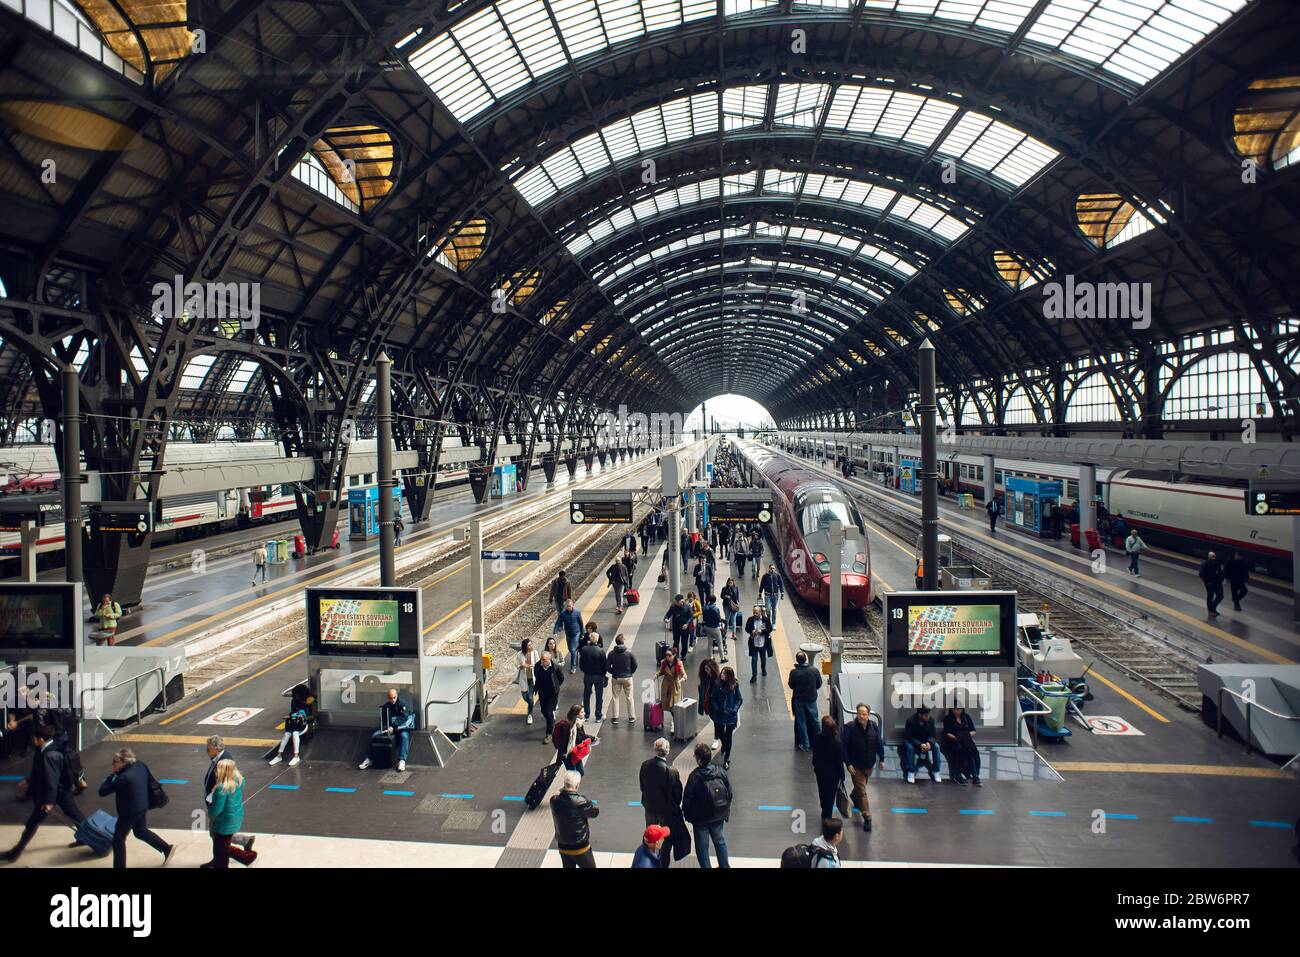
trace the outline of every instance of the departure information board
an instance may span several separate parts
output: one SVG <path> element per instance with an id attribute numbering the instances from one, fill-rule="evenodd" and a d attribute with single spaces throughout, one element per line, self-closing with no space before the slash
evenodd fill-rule
<path id="1" fill-rule="evenodd" d="M 583 499 L 576 497 L 570 501 L 570 516 L 571 524 L 631 524 L 633 517 L 633 506 L 632 499 L 629 494 L 625 499 Z"/>
<path id="2" fill-rule="evenodd" d="M 1300 515 L 1300 485 L 1286 486 L 1276 486 L 1252 482 L 1246 500 L 1246 511 L 1248 515 L 1264 516 L 1268 515 L 1285 516 Z"/>

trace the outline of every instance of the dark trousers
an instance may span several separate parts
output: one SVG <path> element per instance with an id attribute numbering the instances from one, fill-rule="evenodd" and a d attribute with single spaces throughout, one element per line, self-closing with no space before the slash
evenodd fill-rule
<path id="1" fill-rule="evenodd" d="M 46 820 L 51 812 L 46 812 L 40 804 L 36 804 L 24 827 L 18 842 L 13 850 L 19 854 L 28 845 L 38 829 Z M 71 794 L 65 792 L 56 798 L 55 806 L 75 825 L 79 825 L 85 820 L 85 816 L 80 810 Z"/>
<path id="2" fill-rule="evenodd" d="M 998 517 L 996 513 L 989 516 L 990 533 L 995 533 L 996 529 L 997 519 Z"/>
<path id="3" fill-rule="evenodd" d="M 152 848 L 165 855 L 171 847 L 164 840 L 148 828 L 146 822 L 147 812 L 142 812 L 133 819 L 122 817 L 118 818 L 113 840 L 113 868 L 126 868 L 126 840 L 128 835 L 132 834 Z"/>
<path id="4" fill-rule="evenodd" d="M 673 639 L 673 645 L 679 659 L 684 661 L 689 651 L 690 633 L 688 629 L 674 632 Z"/>
<path id="5" fill-rule="evenodd" d="M 592 869 L 597 867 L 589 844 L 580 851 L 560 849 L 560 854 L 564 869 Z"/>
<path id="6" fill-rule="evenodd" d="M 538 698 L 539 705 L 546 723 L 546 732 L 549 736 L 554 730 L 555 715 L 557 704 L 557 699 L 547 698 L 540 696 Z"/>
<path id="7" fill-rule="evenodd" d="M 1206 583 L 1206 597 L 1207 611 L 1212 614 L 1217 613 L 1217 608 L 1223 599 L 1224 595 L 1223 585 L 1221 581 L 1220 583 Z"/>
<path id="8" fill-rule="evenodd" d="M 584 674 L 583 679 L 584 688 L 583 693 L 584 708 L 588 715 L 594 715 L 596 720 L 603 720 L 604 675 L 593 676 Z M 591 701 L 593 689 L 595 696 L 595 711 L 591 711 Z"/>
<path id="9" fill-rule="evenodd" d="M 1230 582 L 1230 592 L 1232 601 L 1235 607 L 1239 607 L 1241 601 L 1246 595 L 1248 591 L 1247 582 Z"/>
<path id="10" fill-rule="evenodd" d="M 715 736 L 721 741 L 724 762 L 730 760 L 735 725 L 724 725 L 714 721 Z"/>
<path id="11" fill-rule="evenodd" d="M 256 853 L 232 844 L 233 835 L 212 833 L 211 836 L 213 848 L 212 866 L 216 868 L 225 869 L 229 867 L 229 861 L 232 857 L 247 867 L 256 859 Z"/>
<path id="12" fill-rule="evenodd" d="M 817 783 L 820 806 L 821 820 L 827 820 L 835 816 L 835 798 L 838 785 L 842 778 L 842 774 L 837 776 L 817 776 Z"/>

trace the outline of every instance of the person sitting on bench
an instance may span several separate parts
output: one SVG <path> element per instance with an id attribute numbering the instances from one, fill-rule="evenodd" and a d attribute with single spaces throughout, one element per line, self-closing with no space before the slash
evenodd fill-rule
<path id="1" fill-rule="evenodd" d="M 908 783 L 914 783 L 918 757 L 925 765 L 932 781 L 938 782 L 942 780 L 940 772 L 941 760 L 935 725 L 928 706 L 920 705 L 912 717 L 907 720 L 904 731 L 904 739 L 901 747 L 904 769 Z"/>
<path id="2" fill-rule="evenodd" d="M 290 768 L 300 764 L 300 749 L 302 737 L 314 723 L 312 716 L 315 699 L 306 685 L 296 685 L 292 692 L 291 703 L 285 723 L 285 729 L 276 753 L 269 763 L 273 766 L 281 763 L 286 746 L 292 741 L 293 753 L 289 763 Z"/>
<path id="3" fill-rule="evenodd" d="M 391 735 L 393 744 L 397 752 L 397 771 L 404 771 L 409 752 L 411 731 L 415 726 L 415 716 L 405 702 L 401 700 L 396 689 L 390 688 L 388 692 L 388 701 L 381 708 L 381 727 L 373 733 L 366 757 L 359 767 L 363 771 L 373 764 L 377 745 Z"/>

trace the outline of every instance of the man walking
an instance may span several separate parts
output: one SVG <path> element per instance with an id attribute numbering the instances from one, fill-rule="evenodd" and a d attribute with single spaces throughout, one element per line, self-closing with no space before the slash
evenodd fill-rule
<path id="1" fill-rule="evenodd" d="M 683 795 L 683 811 L 694 832 L 695 852 L 701 869 L 710 869 L 709 844 L 711 840 L 717 855 L 719 868 L 729 868 L 728 850 L 725 835 L 725 824 L 729 819 L 730 807 L 734 796 L 727 772 L 712 761 L 712 750 L 709 744 L 700 741 L 693 752 L 698 767 L 689 775 Z"/>
<path id="2" fill-rule="evenodd" d="M 771 621 L 775 623 L 778 604 L 784 593 L 783 581 L 774 564 L 769 564 L 768 569 L 760 581 L 759 592 L 764 601 Z"/>
<path id="3" fill-rule="evenodd" d="M 18 786 L 20 799 L 24 792 L 33 805 L 33 809 L 25 824 L 17 844 L 0 857 L 10 863 L 17 861 L 39 828 L 57 806 L 74 825 L 80 825 L 85 819 L 72 794 L 73 778 L 68 768 L 66 754 L 53 742 L 57 732 L 50 725 L 41 724 L 31 732 L 32 742 L 37 749 L 28 778 Z"/>
<path id="4" fill-rule="evenodd" d="M 592 714 L 591 701 L 593 690 L 595 695 L 595 721 L 603 721 L 604 687 L 607 680 L 608 660 L 602 644 L 602 639 L 598 638 L 583 644 L 579 651 L 579 663 L 583 676 L 583 697 L 584 709 L 588 714 Z"/>
<path id="5" fill-rule="evenodd" d="M 132 834 L 162 854 L 164 866 L 169 863 L 175 851 L 175 846 L 167 843 L 147 827 L 146 819 L 149 808 L 149 784 L 151 775 L 147 765 L 138 761 L 131 750 L 125 748 L 117 751 L 113 759 L 113 773 L 106 778 L 98 792 L 101 797 L 114 795 L 117 820 L 113 843 L 113 868 L 126 868 L 126 838 Z"/>
<path id="6" fill-rule="evenodd" d="M 577 654 L 580 640 L 584 631 L 584 627 L 581 614 L 575 607 L 572 599 L 568 598 L 564 602 L 553 629 L 553 635 L 559 635 L 562 631 L 566 639 L 569 668 L 569 674 L 575 674 L 577 667 Z"/>
<path id="7" fill-rule="evenodd" d="M 265 545 L 259 545 L 253 549 L 254 569 L 251 587 L 256 587 L 259 575 L 264 585 L 266 581 L 267 556 Z"/>
<path id="8" fill-rule="evenodd" d="M 862 815 L 864 831 L 872 831 L 872 820 L 867 789 L 868 781 L 874 766 L 883 769 L 885 756 L 882 737 L 875 723 L 871 720 L 869 705 L 857 704 L 855 719 L 845 726 L 841 739 L 843 753 L 853 784 L 851 799 Z"/>
<path id="9" fill-rule="evenodd" d="M 989 499 L 986 508 L 991 534 L 996 534 L 996 526 L 999 514 L 999 506 L 995 497 Z"/>
<path id="10" fill-rule="evenodd" d="M 1140 553 L 1146 549 L 1145 542 L 1139 537 L 1136 527 L 1131 527 L 1127 538 L 1124 543 L 1124 549 L 1129 558 L 1128 572 L 1136 577 L 1141 577 L 1140 568 Z"/>
<path id="11" fill-rule="evenodd" d="M 792 692 L 792 707 L 794 712 L 795 746 L 799 751 L 806 752 L 811 751 L 811 743 L 818 730 L 819 721 L 817 700 L 818 692 L 822 685 L 822 677 L 819 671 L 809 663 L 807 654 L 800 650 L 796 655 L 796 664 L 789 674 L 787 683 Z"/>
<path id="12" fill-rule="evenodd" d="M 566 601 L 572 598 L 571 586 L 567 580 L 565 570 L 559 570 L 550 587 L 550 596 L 558 615 L 564 611 Z"/>
<path id="13" fill-rule="evenodd" d="M 1250 569 L 1250 564 L 1243 558 L 1239 552 L 1235 552 L 1233 558 L 1226 563 L 1225 569 L 1226 577 L 1230 585 L 1230 592 L 1234 610 L 1241 611 L 1241 600 L 1247 595 Z"/>
<path id="14" fill-rule="evenodd" d="M 614 593 L 617 615 L 622 613 L 626 589 L 631 585 L 631 576 L 627 567 L 622 561 L 616 559 L 607 569 L 606 576 L 611 589 Z"/>
<path id="15" fill-rule="evenodd" d="M 212 794 L 216 785 L 216 769 L 219 762 L 226 759 L 234 761 L 234 757 L 225 749 L 223 740 L 220 736 L 214 735 L 208 738 L 206 742 L 206 752 L 210 760 L 204 776 L 205 808 L 210 807 L 212 800 Z M 250 851 L 256 838 L 251 835 L 236 833 L 232 838 L 231 843 Z"/>
<path id="16" fill-rule="evenodd" d="M 551 799 L 551 808 L 559 852 L 565 869 L 587 869 L 596 867 L 590 840 L 589 819 L 599 816 L 599 809 L 587 798 L 578 792 L 583 778 L 577 770 L 564 771 L 561 791 Z"/>
<path id="17" fill-rule="evenodd" d="M 668 761 L 670 745 L 667 739 L 660 737 L 654 741 L 654 755 L 641 764 L 639 773 L 640 797 L 646 825 L 674 826 L 682 811 L 683 788 L 679 773 Z M 662 855 L 660 863 L 663 868 L 670 867 L 672 854 Z"/>
<path id="18" fill-rule="evenodd" d="M 1220 616 L 1216 609 L 1224 597 L 1223 584 L 1226 574 L 1223 563 L 1219 561 L 1215 552 L 1208 552 L 1207 560 L 1201 564 L 1198 574 L 1205 585 L 1207 609 L 1209 615 L 1215 617 Z"/>
<path id="19" fill-rule="evenodd" d="M 559 664 L 552 661 L 551 652 L 544 651 L 534 669 L 534 686 L 538 704 L 542 711 L 546 726 L 542 740 L 545 742 L 551 738 L 554 728 L 559 691 L 564 679 L 563 671 Z"/>

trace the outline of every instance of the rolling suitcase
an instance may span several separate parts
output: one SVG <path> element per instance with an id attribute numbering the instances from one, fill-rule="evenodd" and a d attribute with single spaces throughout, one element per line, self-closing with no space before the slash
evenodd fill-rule
<path id="1" fill-rule="evenodd" d="M 101 809 L 95 811 L 75 829 L 75 839 L 88 847 L 98 856 L 104 856 L 111 853 L 117 821 L 116 817 Z"/>
<path id="2" fill-rule="evenodd" d="M 632 588 L 628 588 L 625 593 L 625 601 L 630 606 L 639 604 L 639 590 Z"/>
<path id="3" fill-rule="evenodd" d="M 662 661 L 671 646 L 669 642 L 664 640 L 658 640 L 655 644 L 655 654 L 656 664 Z"/>
<path id="4" fill-rule="evenodd" d="M 693 740 L 698 731 L 697 701 L 692 698 L 683 698 L 672 706 L 673 728 L 672 734 L 674 741 L 683 742 Z"/>
<path id="5" fill-rule="evenodd" d="M 394 766 L 394 735 L 390 734 L 376 735 L 370 739 L 370 749 L 373 754 L 372 766 L 376 768 L 390 768 Z"/>
<path id="6" fill-rule="evenodd" d="M 554 780 L 560 765 L 556 762 L 543 767 L 530 786 L 525 798 L 525 804 L 531 810 L 536 809 Z"/>
<path id="7" fill-rule="evenodd" d="M 646 732 L 652 732 L 661 730 L 663 725 L 663 710 L 662 705 L 657 703 L 647 703 L 643 705 L 643 727 Z"/>

